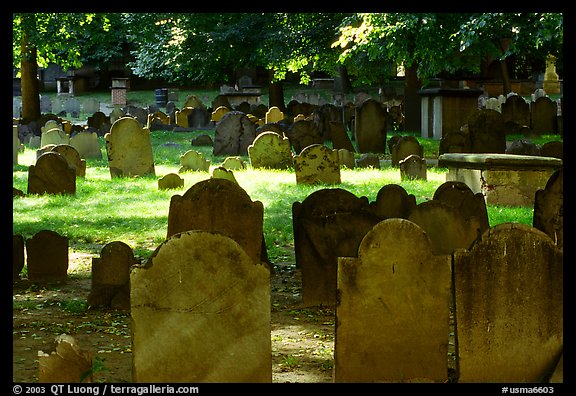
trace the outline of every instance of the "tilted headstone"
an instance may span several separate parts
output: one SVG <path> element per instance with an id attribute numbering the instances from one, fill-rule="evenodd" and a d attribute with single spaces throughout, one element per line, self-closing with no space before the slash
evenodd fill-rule
<path id="1" fill-rule="evenodd" d="M 545 188 L 537 190 L 535 194 L 533 221 L 533 227 L 538 229 L 549 235 L 556 245 L 561 248 L 563 247 L 563 170 L 559 169 L 553 173 L 546 184 Z"/>
<path id="2" fill-rule="evenodd" d="M 92 354 L 88 351 L 81 348 L 75 338 L 66 334 L 61 334 L 56 337 L 55 342 L 55 350 L 49 354 L 42 351 L 38 351 L 39 378 L 39 382 L 44 383 L 93 383 L 93 367 Z"/>
<path id="3" fill-rule="evenodd" d="M 341 180 L 338 151 L 319 144 L 313 144 L 303 149 L 300 153 L 294 157 L 294 168 L 296 176 L 296 184 L 315 184 L 319 183 L 328 184 L 340 184 Z"/>
<path id="4" fill-rule="evenodd" d="M 51 230 L 41 230 L 26 240 L 27 266 L 28 280 L 34 283 L 47 283 L 63 281 L 67 280 L 69 239 Z"/>
<path id="5" fill-rule="evenodd" d="M 354 153 L 355 149 L 349 137 L 345 127 L 342 122 L 336 122 L 332 121 L 328 123 L 330 135 L 332 141 L 332 145 L 334 149 L 345 149 L 349 151 Z"/>
<path id="6" fill-rule="evenodd" d="M 247 149 L 249 158 L 252 168 L 256 169 L 260 168 L 281 169 L 286 169 L 293 166 L 293 156 L 289 139 L 286 137 L 282 137 L 278 133 L 269 131 L 261 133 L 256 137 L 254 141 Z"/>
<path id="7" fill-rule="evenodd" d="M 158 179 L 158 190 L 170 189 L 174 189 L 181 188 L 184 186 L 184 180 L 178 174 L 174 173 L 169 173 Z"/>
<path id="8" fill-rule="evenodd" d="M 264 249 L 263 232 L 263 204 L 259 201 L 252 201 L 246 191 L 236 183 L 220 178 L 211 178 L 197 183 L 192 186 L 182 195 L 175 195 L 171 197 L 168 216 L 167 238 L 177 233 L 192 230 L 202 230 L 219 232 L 237 241 L 246 251 L 249 257 L 256 263 L 260 263 Z"/>
<path id="9" fill-rule="evenodd" d="M 180 156 L 180 163 L 181 167 L 178 172 L 180 173 L 190 171 L 199 171 L 208 172 L 210 167 L 210 160 L 206 159 L 203 154 L 194 150 L 187 150 L 184 154 Z"/>
<path id="10" fill-rule="evenodd" d="M 301 120 L 293 123 L 289 128 L 287 132 L 287 135 L 293 148 L 295 153 L 298 154 L 307 147 L 314 144 L 322 144 L 323 142 L 322 136 L 313 121 L 307 120 Z"/>
<path id="11" fill-rule="evenodd" d="M 81 131 L 71 137 L 69 144 L 77 150 L 81 158 L 86 159 L 102 159 L 102 151 L 98 137 L 96 132 Z"/>
<path id="12" fill-rule="evenodd" d="M 302 301 L 305 306 L 315 306 L 322 305 L 333 306 L 336 302 L 336 285 L 337 263 L 338 257 L 345 256 L 356 256 L 359 244 L 364 236 L 379 220 L 376 216 L 371 213 L 370 206 L 366 197 L 359 198 L 348 191 L 338 188 L 317 190 L 301 202 L 295 202 L 292 206 L 292 212 L 296 265 L 302 272 Z"/>
<path id="13" fill-rule="evenodd" d="M 356 108 L 355 125 L 355 135 L 358 146 L 359 153 L 386 153 L 386 125 L 387 111 L 379 102 L 373 99 L 368 99 L 363 102 L 361 106 Z"/>
<path id="14" fill-rule="evenodd" d="M 213 155 L 247 155 L 247 148 L 254 140 L 256 136 L 256 130 L 255 126 L 244 113 L 236 111 L 231 111 L 224 116 L 218 123 L 215 130 L 213 151 Z"/>
<path id="15" fill-rule="evenodd" d="M 491 228 L 469 251 L 461 250 L 454 253 L 454 288 L 455 292 L 457 349 L 459 368 L 459 383 L 473 382 L 537 383 L 553 370 L 563 349 L 563 254 L 547 235 L 532 227 L 518 223 L 504 223 Z"/>
<path id="16" fill-rule="evenodd" d="M 120 241 L 115 241 L 107 243 L 101 250 L 100 257 L 92 258 L 91 279 L 91 290 L 87 300 L 89 307 L 96 307 L 100 306 L 118 309 L 126 310 L 130 308 L 130 272 L 132 265 L 139 263 L 135 258 L 131 247 L 125 243 Z"/>
<path id="17" fill-rule="evenodd" d="M 57 152 L 46 152 L 39 157 L 34 165 L 29 166 L 28 171 L 28 185 L 27 194 L 75 194 L 76 190 L 76 172 L 74 168 L 70 167 L 65 157 Z"/>
<path id="18" fill-rule="evenodd" d="M 386 184 L 377 192 L 376 200 L 370 203 L 373 211 L 379 218 L 381 220 L 392 218 L 400 218 L 407 219 L 416 206 L 416 197 L 412 194 L 408 194 L 406 190 L 401 186 L 397 184 Z"/>
<path id="19" fill-rule="evenodd" d="M 123 117 L 114 122 L 109 133 L 104 136 L 107 156 L 111 177 L 126 177 L 155 175 L 154 161 L 149 129 L 141 126 L 137 120 L 131 117 Z"/>
<path id="20" fill-rule="evenodd" d="M 447 360 L 449 332 L 449 309 L 451 272 L 451 256 L 434 256 L 427 233 L 409 220 L 395 218 L 382 221 L 366 234 L 360 244 L 357 258 L 341 257 L 338 263 L 338 304 L 336 308 L 336 334 L 334 350 L 334 382 L 446 382 L 448 373 Z"/>
<path id="21" fill-rule="evenodd" d="M 171 236 L 157 248 L 144 267 L 135 267 L 131 274 L 131 314 L 133 321 L 133 382 L 192 382 L 272 382 L 272 373 L 270 327 L 270 272 L 266 266 L 255 263 L 242 247 L 232 239 L 216 232 L 198 231 L 189 231 Z"/>

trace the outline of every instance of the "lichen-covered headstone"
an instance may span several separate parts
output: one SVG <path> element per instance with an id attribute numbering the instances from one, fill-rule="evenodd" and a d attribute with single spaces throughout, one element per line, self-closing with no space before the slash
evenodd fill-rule
<path id="1" fill-rule="evenodd" d="M 154 161 L 149 128 L 141 127 L 139 121 L 132 117 L 122 117 L 114 122 L 109 132 L 104 136 L 108 161 L 111 177 L 125 177 L 155 175 Z"/>
<path id="2" fill-rule="evenodd" d="M 173 235 L 159 246 L 145 266 L 135 268 L 131 274 L 131 313 L 133 321 L 133 381 L 158 383 L 163 382 L 271 382 L 272 376 L 270 326 L 270 272 L 266 266 L 255 263 L 238 243 L 222 234 L 203 231 L 189 231 Z"/>
<path id="3" fill-rule="evenodd" d="M 170 189 L 174 189 L 181 188 L 184 186 L 184 180 L 178 174 L 174 173 L 168 173 L 158 180 L 158 190 Z"/>
<path id="4" fill-rule="evenodd" d="M 341 184 L 340 166 L 338 154 L 338 150 L 334 150 L 319 144 L 313 144 L 303 149 L 302 152 L 294 157 L 294 168 L 296 176 L 296 184 L 316 184 L 320 183 L 327 184 Z"/>
<path id="5" fill-rule="evenodd" d="M 286 137 L 281 137 L 277 132 L 268 131 L 259 134 L 251 145 L 249 145 L 247 150 L 250 162 L 254 169 L 260 168 L 281 169 L 285 169 L 293 166 L 293 156 L 289 139 Z"/>

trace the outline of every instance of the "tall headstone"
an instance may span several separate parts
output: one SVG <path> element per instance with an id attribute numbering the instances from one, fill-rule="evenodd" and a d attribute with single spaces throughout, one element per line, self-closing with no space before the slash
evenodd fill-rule
<path id="1" fill-rule="evenodd" d="M 501 106 L 502 111 L 501 111 L 504 123 L 511 123 L 515 124 L 518 129 L 524 126 L 530 126 L 530 106 L 522 96 L 516 95 L 510 95 L 506 100 Z"/>
<path id="2" fill-rule="evenodd" d="M 341 257 L 338 263 L 338 304 L 336 308 L 336 334 L 334 352 L 334 382 L 446 382 L 448 373 L 447 360 L 449 331 L 450 269 L 450 256 L 433 256 L 430 241 L 425 231 L 410 221 L 396 218 L 382 221 L 367 233 L 360 244 L 357 258 Z"/>
<path id="3" fill-rule="evenodd" d="M 356 108 L 355 125 L 355 136 L 359 153 L 386 153 L 386 125 L 387 111 L 379 102 L 374 99 L 366 99 L 360 106 Z"/>
<path id="4" fill-rule="evenodd" d="M 131 276 L 131 314 L 133 321 L 133 381 L 158 383 L 163 382 L 272 382 L 270 323 L 270 271 L 263 265 L 255 264 L 253 260 L 237 242 L 221 234 L 203 231 L 188 231 L 170 237 L 158 247 L 145 266 L 133 270 Z"/>
<path id="5" fill-rule="evenodd" d="M 455 291 L 457 350 L 459 361 L 459 382 L 477 382 L 534 383 L 539 382 L 554 369 L 563 349 L 563 254 L 547 235 L 532 227 L 517 223 L 504 223 L 491 228 L 469 251 L 461 250 L 454 253 L 454 287 Z"/>
<path id="6" fill-rule="evenodd" d="M 41 230 L 28 239 L 26 241 L 27 264 L 28 280 L 34 283 L 47 283 L 63 281 L 67 280 L 68 260 L 68 253 L 69 243 L 68 238 L 50 230 Z"/>
<path id="7" fill-rule="evenodd" d="M 292 206 L 292 212 L 296 265 L 302 270 L 302 296 L 303 304 L 307 306 L 316 306 L 321 305 L 334 306 L 336 302 L 336 286 L 337 264 L 338 257 L 345 256 L 356 256 L 359 244 L 364 236 L 379 220 L 376 216 L 372 214 L 366 197 L 359 198 L 345 190 L 336 188 L 317 190 L 301 202 L 295 202 Z"/>
<path id="8" fill-rule="evenodd" d="M 123 117 L 114 122 L 109 133 L 104 136 L 108 161 L 111 177 L 126 177 L 155 175 L 154 161 L 149 129 L 141 126 L 139 122 L 134 118 L 130 117 Z"/>
<path id="9" fill-rule="evenodd" d="M 542 96 L 535 100 L 531 105 L 531 129 L 534 134 L 553 134 L 557 133 L 557 103 L 546 96 Z"/>

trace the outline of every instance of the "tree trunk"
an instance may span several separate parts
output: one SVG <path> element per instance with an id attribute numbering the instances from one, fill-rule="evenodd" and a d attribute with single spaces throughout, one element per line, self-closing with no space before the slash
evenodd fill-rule
<path id="1" fill-rule="evenodd" d="M 277 106 L 281 111 L 285 112 L 286 110 L 284 100 L 284 95 L 283 86 L 281 82 L 274 82 L 273 80 L 274 74 L 274 70 L 269 70 L 269 107 Z"/>
<path id="2" fill-rule="evenodd" d="M 22 38 L 21 49 L 22 53 L 21 68 L 21 84 L 22 106 L 22 123 L 26 124 L 39 119 L 41 115 L 40 106 L 38 72 L 36 48 L 28 45 L 25 33 L 23 31 Z"/>
<path id="3" fill-rule="evenodd" d="M 414 64 L 410 66 L 405 66 L 404 106 L 405 126 L 406 131 L 421 133 L 421 99 L 418 91 L 421 87 L 421 82 L 417 75 L 417 65 Z"/>
<path id="4" fill-rule="evenodd" d="M 334 88 L 335 92 L 341 92 L 345 94 L 352 92 L 352 87 L 350 79 L 346 67 L 340 64 L 337 68 L 338 74 L 338 78 Z"/>
<path id="5" fill-rule="evenodd" d="M 508 93 L 512 92 L 512 90 L 510 78 L 508 71 L 508 66 L 506 61 L 506 57 L 500 61 L 501 74 L 503 86 L 503 95 L 507 95 Z"/>

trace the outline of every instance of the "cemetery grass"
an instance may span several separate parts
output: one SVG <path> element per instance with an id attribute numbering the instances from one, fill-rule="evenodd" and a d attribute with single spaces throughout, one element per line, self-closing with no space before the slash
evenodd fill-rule
<path id="1" fill-rule="evenodd" d="M 136 258 L 144 262 L 166 237 L 168 211 L 171 196 L 183 193 L 195 183 L 210 177 L 208 172 L 190 172 L 179 174 L 184 180 L 184 188 L 172 190 L 157 190 L 157 179 L 169 173 L 178 173 L 179 156 L 189 149 L 191 138 L 207 131 L 177 133 L 153 131 L 151 135 L 155 162 L 155 177 L 124 178 L 111 179 L 102 137 L 101 142 L 103 160 L 87 160 L 86 178 L 77 178 L 76 194 L 72 196 L 60 195 L 25 196 L 13 199 L 13 233 L 29 238 L 42 229 L 51 229 L 69 238 L 69 280 L 63 283 L 51 285 L 35 285 L 26 281 L 26 266 L 19 281 L 13 287 L 13 380 L 17 382 L 38 382 L 38 351 L 52 352 L 54 338 L 62 332 L 74 336 L 81 346 L 93 355 L 93 374 L 95 382 L 131 382 L 131 316 L 125 312 L 88 307 L 86 301 L 90 291 L 91 259 L 100 256 L 101 247 L 112 241 L 123 241 L 133 248 Z M 274 270 L 271 277 L 272 315 L 271 332 L 273 371 L 273 382 L 332 382 L 334 342 L 334 310 L 330 307 L 302 307 L 301 302 L 301 277 L 295 265 L 291 207 L 294 202 L 301 202 L 314 191 L 328 187 L 339 187 L 374 201 L 381 186 L 393 183 L 402 185 L 408 193 L 415 195 L 418 203 L 431 199 L 437 187 L 445 181 L 446 169 L 428 168 L 428 181 L 400 181 L 398 168 L 342 170 L 342 184 L 335 186 L 318 185 L 314 186 L 296 185 L 294 171 L 255 170 L 250 168 L 248 158 L 243 157 L 249 169 L 233 171 L 235 178 L 254 201 L 262 201 L 264 208 L 264 234 L 269 257 Z M 488 207 L 490 226 L 509 221 L 532 224 L 532 208 Z M 13 186 L 26 193 L 28 166 L 35 162 L 35 151 L 26 147 L 19 157 L 19 164 L 13 167 Z M 210 148 L 194 147 L 212 161 L 211 170 L 223 163 L 224 157 L 212 157 Z M 435 143 L 429 142 L 425 156 L 434 157 Z"/>

